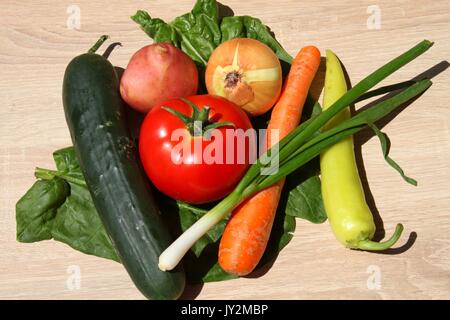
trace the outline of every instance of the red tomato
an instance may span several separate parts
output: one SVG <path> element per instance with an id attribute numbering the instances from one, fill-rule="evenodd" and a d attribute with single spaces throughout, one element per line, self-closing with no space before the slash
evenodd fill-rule
<path id="1" fill-rule="evenodd" d="M 240 133 L 253 128 L 246 113 L 233 103 L 223 98 L 209 95 L 198 95 L 187 98 L 201 110 L 206 106 L 210 108 L 208 123 L 225 122 L 231 122 L 234 126 L 229 125 L 216 128 L 210 139 L 203 135 L 195 136 L 188 130 L 186 124 L 177 116 L 164 109 L 164 107 L 177 111 L 188 117 L 193 117 L 193 107 L 180 99 L 173 99 L 157 105 L 147 114 L 140 131 L 139 146 L 140 157 L 147 175 L 156 187 L 162 192 L 175 199 L 194 204 L 206 203 L 222 198 L 232 191 L 249 166 L 249 155 L 250 139 L 243 134 L 237 134 L 236 129 L 242 129 Z M 227 138 L 228 133 L 234 134 Z M 222 135 L 222 139 L 216 135 Z"/>

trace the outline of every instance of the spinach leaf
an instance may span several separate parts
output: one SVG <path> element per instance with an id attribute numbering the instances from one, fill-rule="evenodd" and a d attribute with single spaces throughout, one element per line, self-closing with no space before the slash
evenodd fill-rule
<path id="1" fill-rule="evenodd" d="M 69 172 L 75 174 L 80 174 L 82 178 L 82 176 L 80 167 L 73 147 L 68 147 L 56 151 L 52 154 L 56 165 L 57 170 L 64 172 Z"/>
<path id="2" fill-rule="evenodd" d="M 70 192 L 69 185 L 63 180 L 59 178 L 55 178 L 50 181 L 38 180 L 33 185 L 21 199 L 16 203 L 16 215 L 17 241 L 29 243 L 44 240 L 52 239 L 52 226 L 53 220 L 57 213 L 58 209 L 68 196 Z"/>
<path id="3" fill-rule="evenodd" d="M 146 12 L 142 10 L 138 10 L 136 14 L 132 16 L 132 20 L 139 24 L 144 32 L 152 38 L 156 42 L 166 42 L 171 43 L 176 46 L 180 48 L 180 43 L 179 36 L 177 32 L 173 27 L 162 20 L 158 18 L 153 18 Z"/>
<path id="4" fill-rule="evenodd" d="M 216 0 L 197 0 L 196 3 L 191 11 L 193 15 L 199 15 L 203 14 L 208 15 L 210 19 L 216 23 L 220 22 L 219 21 L 219 9 L 218 4 Z"/>
<path id="5" fill-rule="evenodd" d="M 151 17 L 147 12 L 140 10 L 132 17 L 132 20 L 139 24 L 144 31 L 156 42 L 168 42 L 179 48 L 192 58 L 199 66 L 206 66 L 208 60 L 213 50 L 220 44 L 221 36 L 219 25 L 219 15 L 217 2 L 209 0 L 198 0 L 192 11 L 176 18 L 173 22 L 167 23 L 160 19 Z"/>
<path id="6" fill-rule="evenodd" d="M 52 239 L 65 243 L 73 248 L 82 252 L 118 261 L 118 257 L 96 211 L 89 192 L 85 184 L 73 147 L 57 150 L 53 155 L 58 171 L 38 169 L 38 176 L 45 177 L 46 180 L 38 180 L 26 194 L 18 202 L 16 206 L 17 238 L 19 242 L 33 242 Z"/>
<path id="7" fill-rule="evenodd" d="M 263 256 L 256 269 L 257 270 L 276 258 L 281 250 L 292 240 L 296 227 L 296 219 L 292 216 L 288 215 L 286 211 L 286 195 L 283 195 L 279 205 L 270 236 L 268 244 Z"/>
<path id="8" fill-rule="evenodd" d="M 237 277 L 239 276 L 232 274 L 228 273 L 221 268 L 218 262 L 215 262 L 215 263 L 201 279 L 202 282 L 214 282 L 230 280 L 239 278 Z M 214 255 L 216 261 L 217 261 L 217 254 Z"/>
<path id="9" fill-rule="evenodd" d="M 270 249 L 272 245 L 275 245 L 274 252 L 278 252 L 282 250 L 293 238 L 296 227 L 296 222 L 295 218 L 289 215 L 285 211 L 284 216 L 281 214 L 278 215 L 278 220 L 274 221 L 274 226 L 271 234 L 271 238 L 269 240 L 269 248 L 268 252 L 270 253 Z"/>
<path id="10" fill-rule="evenodd" d="M 70 186 L 70 195 L 58 210 L 53 223 L 52 231 L 52 235 L 55 240 L 65 243 L 82 252 L 118 261 L 120 261 L 102 223 L 93 203 L 90 193 L 86 186 L 68 182 Z M 77 176 L 84 180 L 73 146 L 56 151 L 53 155 L 58 171 L 65 172 L 71 176 Z"/>
<path id="11" fill-rule="evenodd" d="M 117 261 L 120 261 L 108 235 L 105 230 L 93 203 L 91 196 L 87 188 L 74 184 L 69 183 L 71 194 L 58 210 L 52 225 L 52 235 L 53 239 L 67 244 L 71 247 L 84 253 L 93 255 Z"/>
<path id="12" fill-rule="evenodd" d="M 78 163 L 73 147 L 69 147 L 54 152 L 53 156 L 57 169 L 58 170 L 51 170 L 39 168 L 35 168 L 35 177 L 39 179 L 46 180 L 50 180 L 55 177 L 59 177 L 65 180 L 66 182 L 75 184 L 86 187 L 86 183 Z"/>
<path id="13" fill-rule="evenodd" d="M 192 11 L 176 18 L 170 25 L 177 31 L 181 38 L 181 49 L 190 56 L 193 60 L 201 65 L 207 66 L 206 65 L 210 56 L 214 50 L 220 43 L 221 39 L 221 35 L 219 27 L 218 8 L 216 1 L 204 0 L 198 0 Z"/>
<path id="14" fill-rule="evenodd" d="M 224 42 L 234 38 L 252 38 L 258 40 L 271 48 L 275 52 L 279 59 L 291 65 L 293 58 L 284 49 L 274 37 L 266 25 L 263 24 L 260 19 L 249 16 L 234 16 L 232 17 L 224 17 L 220 27 L 222 34 L 222 42 Z"/>
<path id="15" fill-rule="evenodd" d="M 289 189 L 289 184 L 294 184 L 294 187 L 289 190 L 288 200 L 286 210 L 286 214 L 290 216 L 305 219 L 313 223 L 322 223 L 326 221 L 327 217 L 323 204 L 321 193 L 321 184 L 320 179 L 316 174 L 305 179 L 298 179 L 297 176 L 301 174 L 294 174 L 289 177 L 286 187 Z M 299 185 L 298 181 L 302 181 Z"/>
<path id="16" fill-rule="evenodd" d="M 182 233 L 186 230 L 204 215 L 208 210 L 195 207 L 181 202 L 177 202 L 178 208 L 178 212 Z M 225 228 L 228 218 L 221 221 L 205 234 L 202 238 L 197 241 L 191 249 L 198 258 L 206 246 L 219 240 Z"/>
<path id="17" fill-rule="evenodd" d="M 277 41 L 268 28 L 259 19 L 248 16 L 225 17 L 220 20 L 218 4 L 216 0 L 198 0 L 191 12 L 187 13 L 176 18 L 172 22 L 167 23 L 158 18 L 153 18 L 146 12 L 142 10 L 137 11 L 135 15 L 131 17 L 133 21 L 139 24 L 143 30 L 148 35 L 156 42 L 167 42 L 172 44 L 179 48 L 192 58 L 202 70 L 206 65 L 213 51 L 220 43 L 237 37 L 257 39 L 271 48 L 277 55 L 279 59 L 289 64 L 292 62 L 292 58 Z"/>
<path id="18" fill-rule="evenodd" d="M 221 268 L 217 260 L 218 254 L 218 247 L 219 245 L 218 242 L 208 245 L 199 257 L 197 257 L 191 253 L 187 254 L 183 260 L 183 264 L 187 275 L 187 279 L 189 283 L 215 282 L 229 280 L 238 278 L 238 276 L 228 273 Z"/>

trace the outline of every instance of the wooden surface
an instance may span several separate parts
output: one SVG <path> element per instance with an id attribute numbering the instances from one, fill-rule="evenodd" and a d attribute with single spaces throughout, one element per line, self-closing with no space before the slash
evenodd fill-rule
<path id="1" fill-rule="evenodd" d="M 52 151 L 71 144 L 61 104 L 61 88 L 64 69 L 72 57 L 84 51 L 102 34 L 109 34 L 113 40 L 122 42 L 124 46 L 113 53 L 111 59 L 115 65 L 125 66 L 132 52 L 149 43 L 149 39 L 128 17 L 138 9 L 147 9 L 154 16 L 170 19 L 189 10 L 194 0 L 172 1 L 85 1 L 25 1 L 1 0 L 0 6 L 0 299 L 142 299 L 141 295 L 134 287 L 121 265 L 77 252 L 63 244 L 51 241 L 34 244 L 20 244 L 15 241 L 15 203 L 34 182 L 33 171 L 35 166 L 53 167 Z M 328 224 L 314 225 L 298 220 L 295 237 L 267 273 L 258 278 L 243 279 L 189 288 L 185 297 L 232 299 L 309 299 L 441 299 L 450 299 L 450 69 L 434 76 L 434 86 L 384 128 L 392 140 L 392 155 L 408 173 L 419 181 L 418 188 L 405 184 L 398 175 L 384 163 L 378 142 L 373 138 L 363 146 L 364 163 L 372 195 L 383 219 L 387 236 L 391 234 L 396 223 L 401 222 L 407 227 L 399 243 L 414 242 L 410 248 L 401 254 L 389 255 L 352 251 L 341 247 L 330 232 Z M 324 54 L 326 48 L 332 48 L 344 63 L 354 83 L 385 62 L 425 38 L 435 41 L 434 47 L 427 53 L 388 79 L 385 84 L 409 79 L 450 57 L 450 2 L 442 0 L 430 1 L 307 1 L 281 0 L 274 3 L 258 0 L 229 0 L 223 2 L 233 8 L 237 15 L 247 14 L 259 17 L 270 26 L 286 49 L 293 54 L 305 44 L 316 44 Z M 72 30 L 67 27 L 67 7 L 75 2 L 81 10 L 81 30 Z M 376 4 L 381 11 L 381 29 L 367 29 L 368 6 Z M 81 274 L 80 288 L 66 285 L 73 269 L 79 267 Z M 435 70 L 446 68 L 441 63 Z"/>

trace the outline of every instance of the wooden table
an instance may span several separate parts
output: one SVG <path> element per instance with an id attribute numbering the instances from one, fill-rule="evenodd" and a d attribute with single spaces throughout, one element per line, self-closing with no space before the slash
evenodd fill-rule
<path id="1" fill-rule="evenodd" d="M 407 229 L 399 242 L 413 244 L 401 254 L 389 255 L 352 251 L 344 248 L 335 240 L 327 224 L 315 225 L 299 220 L 294 238 L 267 273 L 258 278 L 249 278 L 188 288 L 185 297 L 232 299 L 450 299 L 450 77 L 445 63 L 439 63 L 450 57 L 450 4 L 448 0 L 424 1 L 310 1 L 278 0 L 275 5 L 261 0 L 229 0 L 224 3 L 233 8 L 236 14 L 257 16 L 270 26 L 286 49 L 292 54 L 307 43 L 317 45 L 323 53 L 330 47 L 340 56 L 354 83 L 385 62 L 425 38 L 435 41 L 434 47 L 424 55 L 388 79 L 385 84 L 409 79 L 438 64 L 434 71 L 434 86 L 384 128 L 392 140 L 392 155 L 408 173 L 420 182 L 417 188 L 403 182 L 397 173 L 385 165 L 377 139 L 370 139 L 363 147 L 364 164 L 372 195 L 383 218 L 386 234 L 391 235 L 396 222 L 403 222 Z M 63 244 L 52 241 L 30 244 L 21 244 L 15 241 L 15 203 L 33 183 L 34 166 L 53 167 L 52 151 L 71 144 L 61 104 L 61 88 L 64 69 L 71 58 L 87 49 L 101 34 L 107 34 L 124 45 L 112 54 L 111 61 L 116 65 L 125 66 L 132 53 L 151 41 L 129 18 L 137 9 L 147 9 L 151 14 L 168 20 L 191 9 L 194 0 L 172 1 L 121 1 L 117 0 L 85 1 L 32 1 L 2 0 L 0 4 L 0 216 L 0 299 L 142 299 L 141 295 L 134 287 L 121 265 L 77 252 Z M 80 10 L 81 23 L 80 30 L 68 28 L 67 22 L 74 2 Z M 70 285 L 71 275 L 78 270 L 82 274 L 79 288 Z M 378 30 L 375 21 L 379 12 L 382 20 Z"/>

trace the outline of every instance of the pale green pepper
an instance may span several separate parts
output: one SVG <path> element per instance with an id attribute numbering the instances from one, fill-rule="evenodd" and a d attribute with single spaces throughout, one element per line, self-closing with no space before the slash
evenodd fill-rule
<path id="1" fill-rule="evenodd" d="M 365 250 L 384 250 L 389 248 L 397 242 L 403 230 L 403 226 L 398 224 L 393 236 L 385 242 L 380 243 L 371 241 L 376 229 L 372 214 L 367 204 L 358 171 L 355 158 L 353 138 L 351 136 L 332 146 L 321 154 L 320 160 L 323 201 L 330 225 L 337 239 L 346 247 Z M 324 111 L 347 92 L 346 80 L 339 60 L 331 50 L 326 51 L 326 69 L 323 104 Z M 350 110 L 347 106 L 324 126 L 324 131 L 350 118 Z"/>

